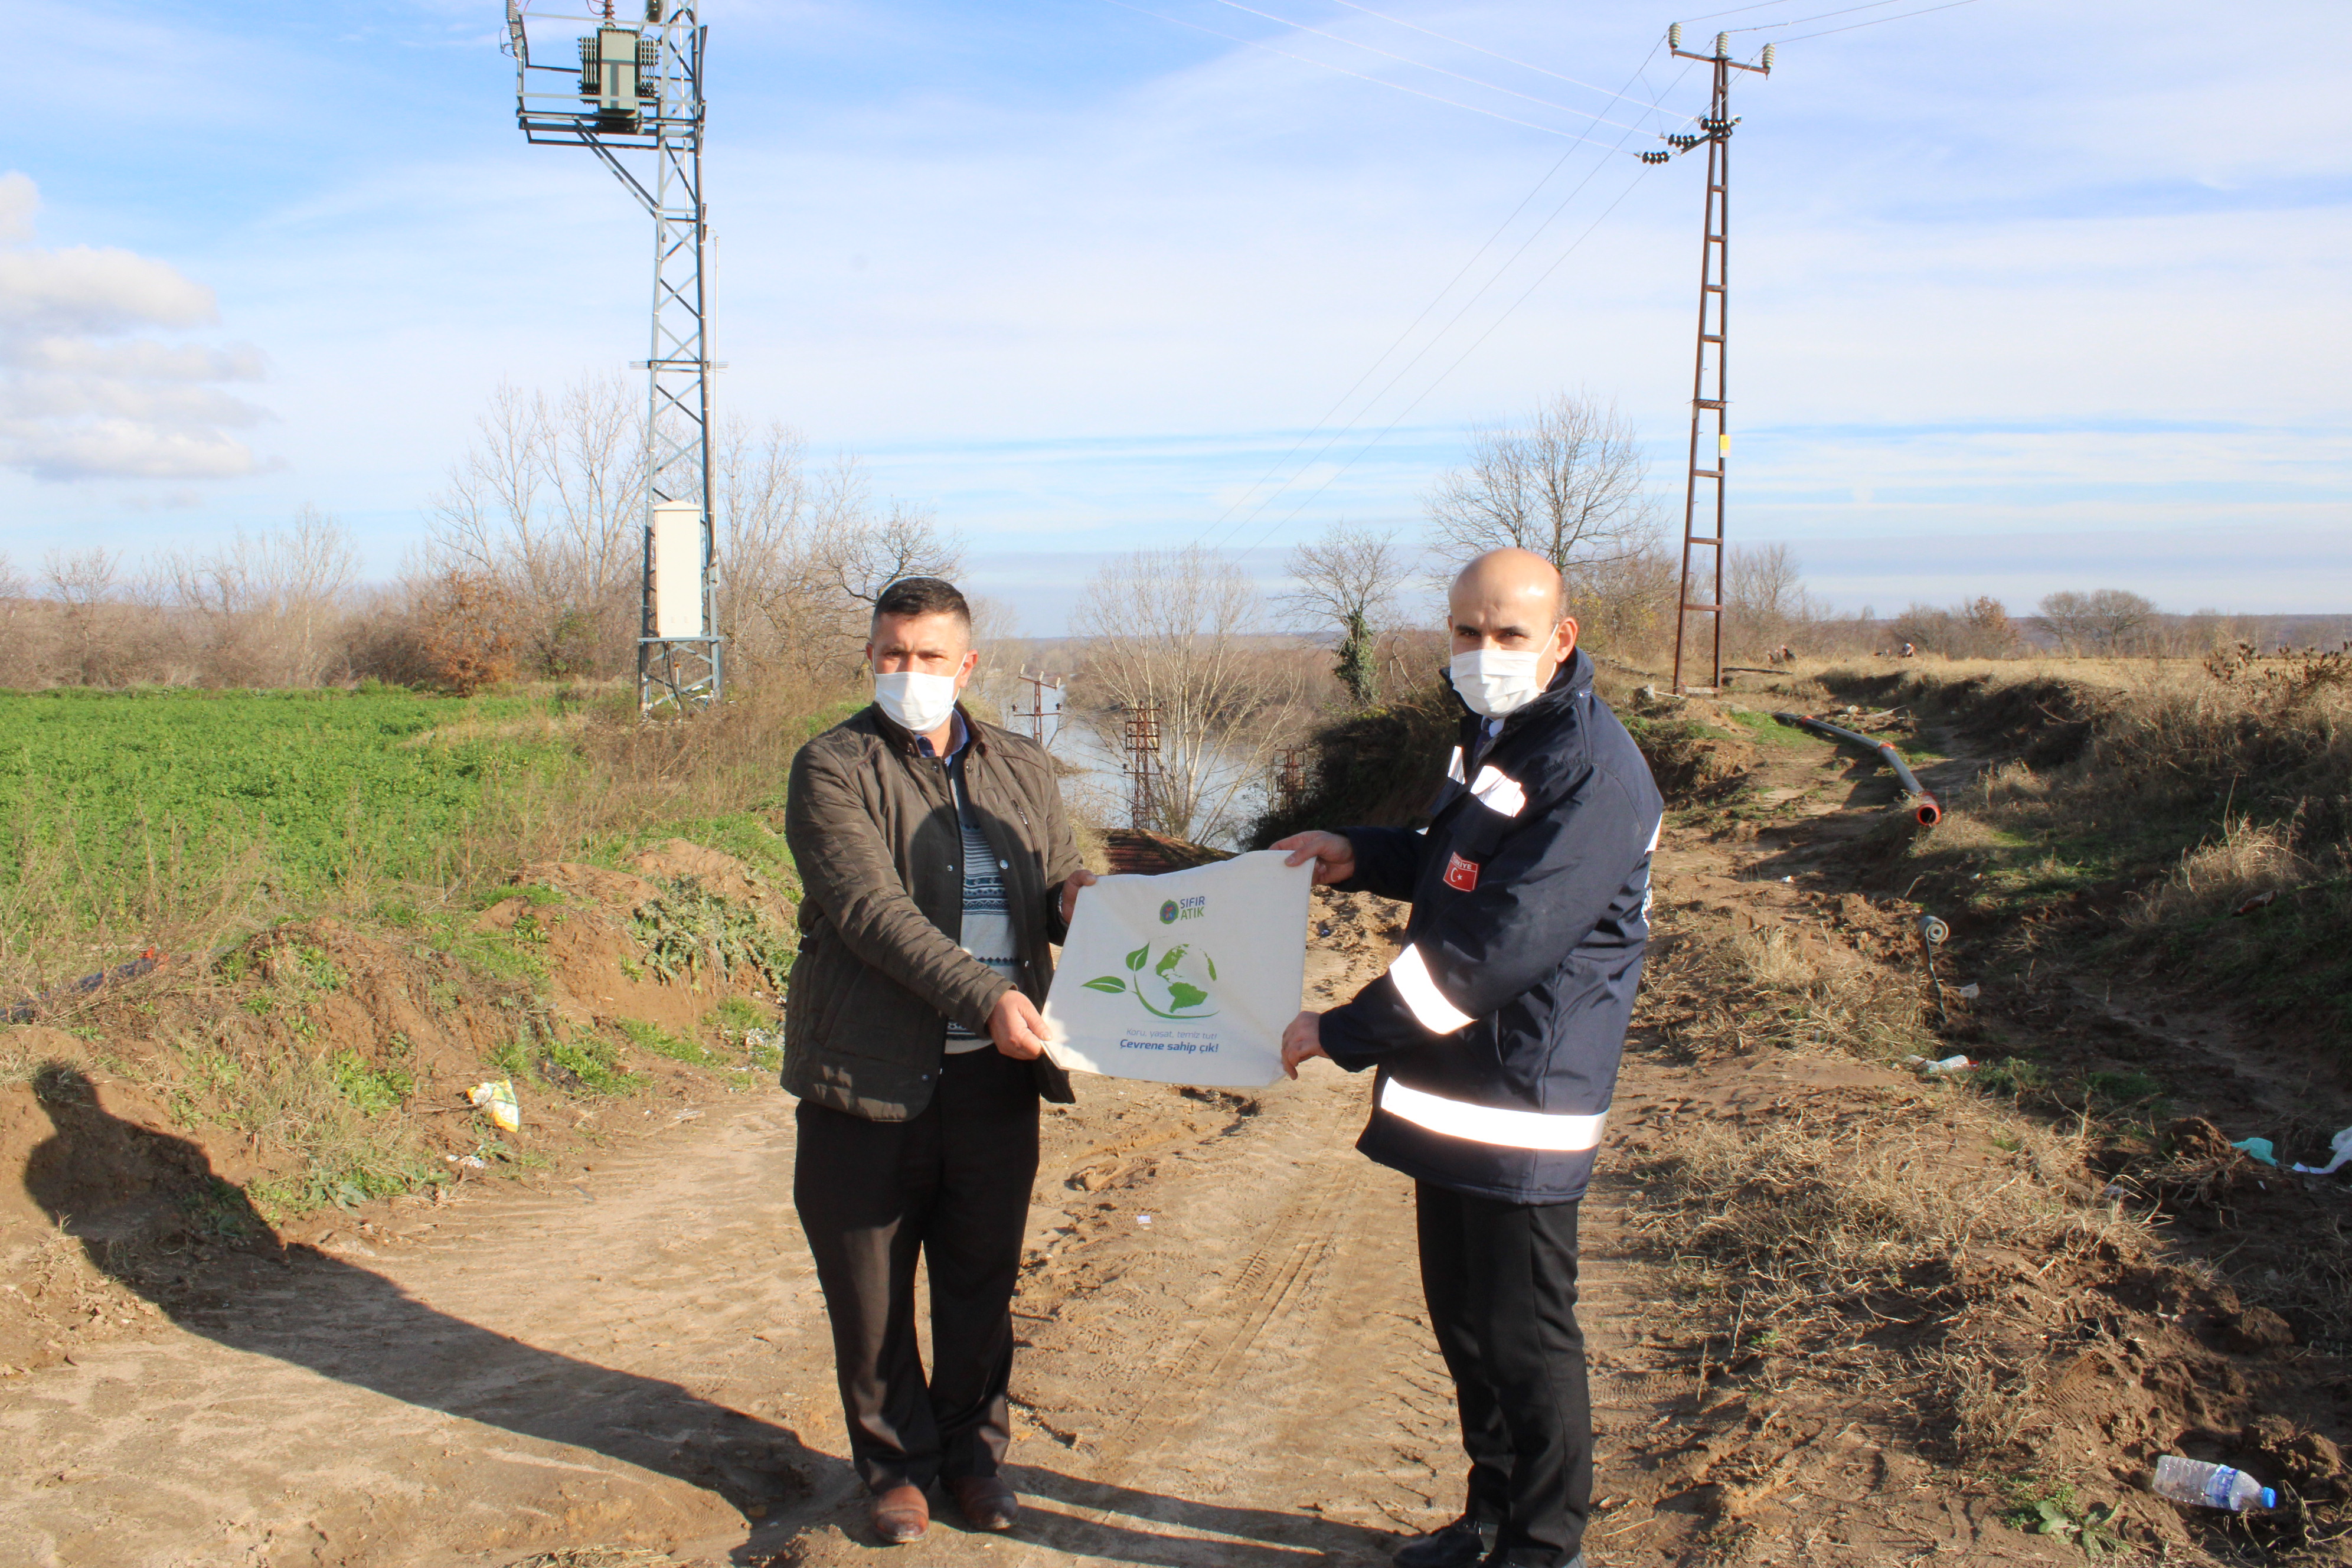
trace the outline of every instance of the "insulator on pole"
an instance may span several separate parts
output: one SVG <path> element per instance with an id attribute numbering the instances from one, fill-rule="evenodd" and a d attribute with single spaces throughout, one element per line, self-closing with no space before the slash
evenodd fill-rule
<path id="1" fill-rule="evenodd" d="M 1768 74 L 1773 69 L 1776 45 L 1767 43 L 1762 52 L 1761 62 L 1762 69 Z"/>
<path id="2" fill-rule="evenodd" d="M 1717 34 L 1715 44 L 1715 56 L 1719 58 L 1727 58 L 1729 54 L 1728 40 L 1728 32 Z"/>
<path id="3" fill-rule="evenodd" d="M 1682 26 L 1679 22 L 1670 25 L 1668 35 L 1668 42 L 1670 49 L 1679 49 L 1681 46 Z"/>

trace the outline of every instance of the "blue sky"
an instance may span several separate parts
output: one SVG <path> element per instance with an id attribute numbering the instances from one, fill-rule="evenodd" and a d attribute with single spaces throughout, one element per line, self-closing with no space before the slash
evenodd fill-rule
<path id="1" fill-rule="evenodd" d="M 1013 602 L 1029 632 L 1057 632 L 1075 588 L 1108 552 L 1208 539 L 1274 575 L 1286 546 L 1339 519 L 1418 532 L 1422 495 L 1475 422 L 1507 418 L 1565 387 L 1614 399 L 1650 446 L 1659 496 L 1678 521 L 1702 163 L 1644 170 L 1626 153 L 1705 105 L 1704 79 L 1657 47 L 1677 11 L 1663 5 L 1180 0 L 833 5 L 711 0 L 709 192 L 719 247 L 716 333 L 721 410 L 797 426 L 815 454 L 860 453 L 880 493 L 927 504 L 968 541 L 971 584 Z M 2208 6 L 1980 0 L 1929 13 L 1905 0 L 1805 23 L 1852 0 L 1779 0 L 1692 27 L 1795 24 L 1734 36 L 1741 50 L 1784 37 L 1774 76 L 1735 84 L 1733 537 L 1793 543 L 1815 587 L 1845 608 L 2119 584 L 2181 609 L 2352 609 L 2352 378 L 2346 375 L 2352 116 L 2325 63 L 2341 8 L 2287 0 L 2247 25 Z M 649 242 L 644 217 L 585 153 L 526 146 L 515 128 L 498 5 L 445 0 L 81 5 L 25 75 L 0 190 L 0 545 L 25 569 L 50 549 L 104 542 L 135 554 L 278 523 L 311 501 L 355 525 L 373 574 L 394 574 L 498 382 L 550 387 L 643 357 Z"/>

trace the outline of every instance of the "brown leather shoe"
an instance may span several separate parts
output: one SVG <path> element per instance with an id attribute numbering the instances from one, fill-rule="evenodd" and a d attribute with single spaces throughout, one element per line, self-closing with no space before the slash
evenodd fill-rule
<path id="1" fill-rule="evenodd" d="M 905 1544 L 918 1540 L 926 1532 L 930 1519 L 925 1491 L 910 1484 L 900 1484 L 874 1496 L 870 1505 L 870 1518 L 877 1534 L 885 1545 Z"/>
<path id="2" fill-rule="evenodd" d="M 1005 1531 L 1014 1527 L 1019 1510 L 1019 1500 L 1011 1487 L 998 1477 L 965 1477 L 950 1479 L 946 1486 L 962 1515 L 974 1529 L 985 1531 Z"/>

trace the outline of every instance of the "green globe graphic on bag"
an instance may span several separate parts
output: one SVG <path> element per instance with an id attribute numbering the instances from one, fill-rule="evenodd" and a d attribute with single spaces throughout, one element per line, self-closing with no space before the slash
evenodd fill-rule
<path id="1" fill-rule="evenodd" d="M 1108 974 L 1084 982 L 1086 989 L 1103 993 L 1129 994 L 1150 1014 L 1171 1020 L 1197 1020 L 1217 1016 L 1213 1010 L 1202 1011 L 1214 1001 L 1208 987 L 1218 979 L 1214 960 L 1203 951 L 1196 952 L 1192 943 L 1180 943 L 1171 947 L 1153 963 L 1150 943 L 1129 952 L 1124 960 L 1131 979 Z M 1166 1005 L 1154 1005 L 1154 994 L 1165 1000 Z"/>

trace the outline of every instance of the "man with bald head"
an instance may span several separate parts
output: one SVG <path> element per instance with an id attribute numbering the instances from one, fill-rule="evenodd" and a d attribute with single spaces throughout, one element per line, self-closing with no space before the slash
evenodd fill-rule
<path id="1" fill-rule="evenodd" d="M 1452 689 L 1465 709 L 1459 742 L 1423 829 L 1358 827 L 1300 834 L 1276 844 L 1296 865 L 1315 859 L 1315 881 L 1412 901 L 1405 944 L 1383 976 L 1329 1013 L 1301 1012 L 1284 1035 L 1285 1067 L 1324 1056 L 1349 1071 L 1378 1068 L 1373 1112 L 1358 1149 L 1415 1180 L 1422 1279 L 1432 1324 L 1454 1382 L 1470 1472 L 1463 1516 L 1397 1553 L 1400 1568 L 1464 1568 L 1474 1563 L 1580 1568 L 1593 1476 L 1582 1334 L 1576 1321 L 1577 1219 L 1609 1106 L 1649 932 L 1650 869 L 1663 805 L 1639 749 L 1598 697 L 1556 569 L 1539 555 L 1514 548 L 1482 554 L 1464 568 L 1449 592 Z"/>

